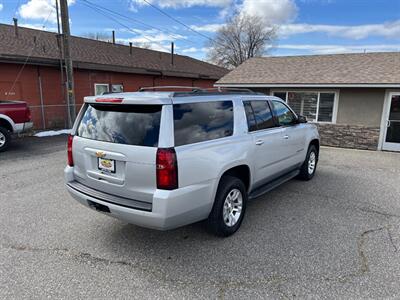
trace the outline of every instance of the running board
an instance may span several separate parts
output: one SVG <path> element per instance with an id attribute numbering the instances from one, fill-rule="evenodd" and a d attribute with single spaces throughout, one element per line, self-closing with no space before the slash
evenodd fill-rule
<path id="1" fill-rule="evenodd" d="M 250 199 L 254 199 L 274 189 L 280 185 L 288 181 L 297 176 L 300 172 L 299 170 L 294 170 L 264 185 L 256 189 L 249 194 L 248 198 Z"/>

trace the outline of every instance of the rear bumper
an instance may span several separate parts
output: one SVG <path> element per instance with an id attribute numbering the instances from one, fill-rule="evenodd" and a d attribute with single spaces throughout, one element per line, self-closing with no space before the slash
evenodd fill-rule
<path id="1" fill-rule="evenodd" d="M 25 132 L 32 128 L 33 126 L 33 122 L 27 122 L 23 123 L 19 123 L 15 124 L 14 134 L 15 133 L 20 133 Z"/>
<path id="2" fill-rule="evenodd" d="M 74 182 L 73 167 L 65 167 L 65 178 L 67 189 L 73 198 L 86 207 L 93 208 L 89 201 L 106 206 L 110 211 L 105 214 L 129 223 L 148 228 L 160 230 L 165 230 L 172 229 L 202 220 L 208 217 L 212 207 L 214 197 L 213 192 L 214 184 L 213 180 L 207 183 L 199 184 L 171 191 L 161 190 L 156 190 L 154 194 L 152 203 L 148 203 L 151 211 L 147 211 L 141 208 L 131 208 L 124 205 L 116 204 L 109 201 L 104 201 L 105 198 L 101 199 L 98 193 L 87 190 L 83 192 L 72 187 L 70 183 Z M 115 195 L 110 197 L 118 198 Z"/>

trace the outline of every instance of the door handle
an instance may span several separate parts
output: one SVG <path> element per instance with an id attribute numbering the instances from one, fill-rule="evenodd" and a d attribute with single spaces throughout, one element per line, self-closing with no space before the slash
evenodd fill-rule
<path id="1" fill-rule="evenodd" d="M 290 136 L 287 135 L 283 136 L 283 139 L 289 139 L 289 137 Z"/>
<path id="2" fill-rule="evenodd" d="M 264 141 L 260 139 L 255 142 L 256 145 L 260 145 L 264 144 Z"/>
<path id="3" fill-rule="evenodd" d="M 389 119 L 387 122 L 387 127 L 388 129 L 391 125 L 391 121 Z"/>

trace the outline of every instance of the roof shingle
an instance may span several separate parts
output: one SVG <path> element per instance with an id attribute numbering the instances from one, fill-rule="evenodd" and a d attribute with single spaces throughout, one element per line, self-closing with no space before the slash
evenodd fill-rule
<path id="1" fill-rule="evenodd" d="M 324 55 L 294 56 L 278 57 L 262 57 L 249 59 L 219 80 L 217 84 L 286 84 L 366 84 L 400 84 L 400 52 L 386 52 L 384 53 L 348 54 Z"/>
<path id="2" fill-rule="evenodd" d="M 134 47 L 133 47 L 131 56 L 129 46 L 72 36 L 71 39 L 71 53 L 75 66 L 86 65 L 98 66 L 102 69 L 107 69 L 107 67 L 119 67 L 127 72 L 137 73 L 146 72 L 161 72 L 166 75 L 196 78 L 203 78 L 218 79 L 227 73 L 226 69 L 186 56 L 178 55 L 174 55 L 174 65 L 171 64 L 171 57 L 169 53 Z M 0 60 L 9 60 L 19 58 L 23 61 L 26 57 L 30 56 L 29 62 L 50 61 L 59 61 L 58 35 L 56 33 L 20 27 L 18 27 L 18 37 L 15 36 L 14 30 L 14 26 L 4 24 L 0 24 Z"/>

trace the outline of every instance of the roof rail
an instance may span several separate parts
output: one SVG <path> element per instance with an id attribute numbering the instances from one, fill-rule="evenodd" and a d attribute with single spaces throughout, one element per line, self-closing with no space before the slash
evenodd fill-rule
<path id="1" fill-rule="evenodd" d="M 151 87 L 143 87 L 138 90 L 140 92 L 142 92 L 150 90 L 156 91 L 154 90 L 171 89 L 189 89 L 193 92 L 200 91 L 202 91 L 202 89 L 198 87 L 186 86 L 155 86 Z"/>
<path id="2" fill-rule="evenodd" d="M 197 96 L 217 95 L 224 94 L 244 94 L 259 95 L 263 95 L 263 93 L 258 93 L 246 88 L 223 88 L 219 87 L 215 88 L 205 88 L 186 86 L 157 86 L 153 87 L 143 87 L 139 89 L 139 92 L 150 91 L 160 90 L 165 89 L 169 90 L 173 93 L 173 97 Z M 188 91 L 172 91 L 174 90 L 178 90 L 183 89 Z"/>
<path id="3" fill-rule="evenodd" d="M 246 93 L 256 94 L 257 93 L 251 90 L 252 89 L 244 88 L 239 88 L 221 87 L 217 87 L 215 88 L 207 88 L 204 90 L 209 91 L 210 91 L 225 92 Z"/>

